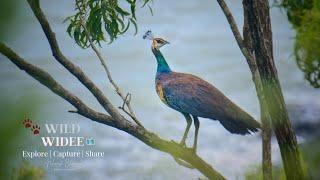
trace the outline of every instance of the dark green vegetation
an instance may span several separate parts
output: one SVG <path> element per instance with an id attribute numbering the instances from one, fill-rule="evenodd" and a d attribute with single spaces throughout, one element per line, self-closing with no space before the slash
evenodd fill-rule
<path id="1" fill-rule="evenodd" d="M 294 53 L 297 63 L 298 67 L 304 72 L 306 78 L 314 88 L 320 88 L 320 0 L 282 0 L 277 3 L 277 7 L 278 6 L 284 9 L 287 13 L 288 18 L 293 27 L 296 32 L 295 42 L 294 49 Z"/>
<path id="2" fill-rule="evenodd" d="M 135 14 L 136 8 L 140 4 L 135 0 L 128 0 L 124 1 L 128 7 L 128 8 L 121 7 L 117 0 L 75 0 L 75 15 L 66 18 L 70 23 L 67 29 L 68 34 L 72 37 L 79 46 L 83 48 L 89 48 L 89 38 L 91 38 L 94 43 L 100 44 L 101 41 L 105 41 L 112 42 L 120 35 L 125 33 L 129 28 L 131 23 L 134 27 L 137 33 L 137 19 Z M 141 1 L 138 1 L 142 4 L 139 6 L 143 7 L 147 5 L 152 13 L 152 11 L 148 3 L 151 0 L 145 0 Z M 86 31 L 83 27 L 83 24 L 88 31 L 91 37 L 87 37 Z M 108 41 L 106 38 L 107 35 Z"/>
<path id="3" fill-rule="evenodd" d="M 43 169 L 39 167 L 31 165 L 29 162 L 25 161 L 23 161 L 21 165 L 16 169 L 14 169 L 12 177 L 12 180 L 41 180 L 45 179 L 45 173 Z"/>
<path id="4" fill-rule="evenodd" d="M 25 136 L 25 134 L 29 134 L 28 130 L 24 129 L 22 122 L 27 116 L 31 115 L 34 117 L 36 117 L 37 104 L 32 97 L 28 98 L 23 97 L 18 100 L 14 100 L 9 97 L 0 96 L 0 112 L 1 116 L 0 123 L 1 130 L 0 137 L 0 141 L 3 145 L 0 149 L 0 169 L 6 171 L 1 171 L 0 175 L 0 179 L 9 179 L 11 178 L 15 180 L 36 179 L 43 179 L 44 173 L 42 169 L 32 166 L 26 162 L 21 163 L 19 159 L 21 154 L 21 148 L 24 144 L 24 142 L 29 142 L 29 139 L 33 136 Z M 28 102 L 32 102 L 33 106 L 32 108 Z"/>
<path id="5" fill-rule="evenodd" d="M 261 166 L 252 166 L 245 172 L 244 177 L 245 180 L 263 180 L 263 174 Z M 283 169 L 283 168 L 277 166 L 273 166 L 272 169 L 272 179 L 279 180 L 286 180 L 285 173 Z"/>
<path id="6" fill-rule="evenodd" d="M 319 169 L 320 165 L 320 142 L 319 137 L 317 137 L 312 140 L 301 145 L 302 154 L 303 154 L 305 162 L 309 172 L 312 179 L 320 179 L 320 173 Z"/>
<path id="7" fill-rule="evenodd" d="M 5 94 L 0 94 L 0 125 L 1 129 L 0 134 L 0 140 L 1 144 L 0 153 L 0 179 L 25 180 L 37 180 L 44 179 L 44 172 L 41 168 L 33 166 L 27 161 L 20 162 L 19 160 L 21 152 L 20 149 L 24 142 L 30 142 L 29 137 L 24 136 L 25 130 L 23 127 L 22 121 L 29 115 L 37 115 L 38 105 L 34 100 L 36 95 L 32 93 L 17 99 L 16 96 L 7 96 L 3 95 L 12 93 L 5 92 L 9 90 L 3 87 L 0 87 L 0 92 Z M 0 1 L 0 22 L 2 25 L 0 31 L 0 39 L 10 39 L 20 25 L 21 20 L 20 7 L 21 1 Z M 32 107 L 31 105 L 27 102 L 32 102 Z M 0 81 L 2 82 L 3 78 L 1 78 Z"/>
<path id="8" fill-rule="evenodd" d="M 315 180 L 320 178 L 320 173 L 319 169 L 320 165 L 320 141 L 315 138 L 314 139 L 305 143 L 301 145 L 301 152 L 303 155 L 305 162 L 302 167 L 306 170 L 307 168 L 307 173 L 311 175 L 311 179 L 315 179 Z M 253 166 L 247 170 L 247 171 L 243 177 L 247 180 L 261 180 L 263 179 L 263 175 L 261 166 L 256 165 L 258 166 Z M 285 173 L 283 167 L 274 165 L 272 168 L 273 174 L 273 179 L 278 180 L 286 180 Z"/>
<path id="9" fill-rule="evenodd" d="M 0 38 L 1 40 L 6 39 L 12 34 L 14 34 L 16 26 L 20 26 L 20 22 L 17 23 L 17 21 L 21 21 L 20 16 L 20 6 L 21 2 L 19 1 L 0 1 L 0 21 L 1 25 L 0 34 Z"/>

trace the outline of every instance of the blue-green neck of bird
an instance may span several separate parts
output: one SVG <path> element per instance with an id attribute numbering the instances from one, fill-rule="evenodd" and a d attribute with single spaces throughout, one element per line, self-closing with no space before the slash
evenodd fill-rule
<path id="1" fill-rule="evenodd" d="M 171 70 L 164 57 L 158 48 L 152 48 L 152 51 L 156 58 L 157 62 L 157 73 L 167 73 L 171 72 Z"/>

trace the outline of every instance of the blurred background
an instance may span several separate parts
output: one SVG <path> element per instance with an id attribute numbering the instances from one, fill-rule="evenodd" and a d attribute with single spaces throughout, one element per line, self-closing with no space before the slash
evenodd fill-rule
<path id="1" fill-rule="evenodd" d="M 139 31 L 135 37 L 133 31 L 121 37 L 111 44 L 102 44 L 102 53 L 106 58 L 114 79 L 121 87 L 123 91 L 132 93 L 132 103 L 138 117 L 147 128 L 167 139 L 180 140 L 186 124 L 183 116 L 162 104 L 156 94 L 154 82 L 156 67 L 156 62 L 150 48 L 150 42 L 142 39 L 142 35 L 149 29 L 157 36 L 163 37 L 171 44 L 161 49 L 173 71 L 192 73 L 213 84 L 237 104 L 259 120 L 259 107 L 254 86 L 248 66 L 235 41 L 226 19 L 216 1 L 209 0 L 197 1 L 187 0 L 183 2 L 165 0 L 152 2 L 153 16 L 147 8 L 138 8 L 137 13 Z M 43 149 L 40 138 L 29 136 L 21 122 L 28 117 L 39 124 L 52 123 L 78 123 L 81 128 L 81 136 L 92 137 L 96 140 L 95 150 L 105 152 L 104 158 L 90 159 L 82 159 L 80 168 L 70 171 L 54 171 L 44 165 L 44 160 L 30 160 L 29 164 L 40 167 L 38 170 L 31 168 L 38 177 L 48 179 L 168 179 L 196 179 L 202 176 L 199 172 L 181 167 L 168 154 L 152 149 L 124 132 L 93 122 L 75 114 L 68 113 L 73 107 L 8 61 L 4 56 L 0 55 L 0 139 L 6 146 L 1 148 L 0 154 L 1 162 L 0 175 L 11 176 L 26 166 L 22 158 L 22 150 Z M 271 11 L 275 59 L 283 91 L 291 119 L 297 131 L 299 143 L 301 144 L 307 163 L 313 176 L 320 177 L 314 169 L 320 165 L 319 136 L 314 127 L 320 124 L 320 93 L 306 82 L 292 57 L 294 33 L 285 13 L 274 6 Z M 1 29 L 0 40 L 5 42 L 25 59 L 49 72 L 55 79 L 84 100 L 91 108 L 104 112 L 90 93 L 52 57 L 49 46 L 38 22 L 33 15 L 26 1 L 1 1 L 0 12 Z M 251 175 L 259 172 L 259 165 L 261 161 L 261 145 L 260 134 L 245 136 L 231 135 L 217 122 L 201 118 L 198 146 L 198 154 L 229 179 L 250 179 Z M 105 93 L 115 106 L 121 105 L 122 101 L 115 93 L 107 80 L 103 69 L 94 53 L 89 49 L 84 50 L 77 46 L 66 32 L 67 24 L 62 21 L 74 13 L 74 2 L 41 0 L 41 6 L 55 32 L 62 51 L 79 66 Z M 232 1 L 229 5 L 239 27 L 242 27 L 243 12 L 241 1 Z M 281 161 L 277 143 L 273 138 L 272 143 L 272 156 L 273 164 L 281 169 Z M 188 138 L 189 146 L 193 142 L 193 128 Z"/>

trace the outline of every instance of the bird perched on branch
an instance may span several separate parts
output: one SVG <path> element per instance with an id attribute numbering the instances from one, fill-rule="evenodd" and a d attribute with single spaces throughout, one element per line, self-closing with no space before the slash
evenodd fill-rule
<path id="1" fill-rule="evenodd" d="M 162 38 L 154 38 L 151 31 L 147 31 L 143 37 L 143 39 L 148 39 L 152 41 L 152 51 L 157 61 L 157 71 L 155 81 L 156 91 L 162 102 L 171 108 L 183 114 L 187 122 L 187 125 L 180 144 L 184 146 L 192 121 L 192 115 L 195 127 L 195 135 L 193 149 L 196 153 L 198 135 L 200 123 L 197 117 L 208 118 L 214 120 L 218 120 L 223 126 L 226 129 L 231 133 L 243 135 L 258 131 L 260 125 L 256 120 L 230 100 L 225 95 L 212 85 L 209 83 L 196 76 L 189 74 L 175 72 L 171 70 L 160 50 L 161 47 L 170 43 Z"/>

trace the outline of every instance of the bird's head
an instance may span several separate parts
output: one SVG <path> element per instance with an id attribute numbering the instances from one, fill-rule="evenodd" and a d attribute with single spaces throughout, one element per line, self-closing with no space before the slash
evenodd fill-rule
<path id="1" fill-rule="evenodd" d="M 152 48 L 155 49 L 159 49 L 163 46 L 167 44 L 168 44 L 170 43 L 162 38 L 155 38 L 150 30 L 149 30 L 144 34 L 143 39 L 148 39 L 152 41 Z"/>

